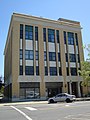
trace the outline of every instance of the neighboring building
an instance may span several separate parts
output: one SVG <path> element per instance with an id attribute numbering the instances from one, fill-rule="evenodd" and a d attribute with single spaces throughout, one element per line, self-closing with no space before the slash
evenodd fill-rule
<path id="1" fill-rule="evenodd" d="M 44 18 L 14 13 L 13 14 L 11 20 L 9 29 L 5 48 L 4 53 L 5 58 L 4 62 L 5 71 L 4 69 L 5 91 L 5 96 L 10 100 L 15 101 L 13 100 L 30 99 L 46 99 L 46 97 L 50 97 L 58 93 L 63 92 L 67 92 L 71 94 L 75 94 L 76 96 L 80 97 L 84 92 L 80 84 L 82 80 L 78 73 L 78 69 L 80 69 L 80 62 L 84 59 L 83 54 L 82 42 L 81 29 L 80 22 L 59 18 L 58 20 L 52 20 Z"/>

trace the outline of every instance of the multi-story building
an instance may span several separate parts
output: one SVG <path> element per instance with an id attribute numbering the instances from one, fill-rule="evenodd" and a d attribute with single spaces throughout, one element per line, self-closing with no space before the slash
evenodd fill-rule
<path id="1" fill-rule="evenodd" d="M 6 43 L 4 53 L 5 58 L 4 62 L 5 72 L 4 70 L 5 88 L 5 96 L 10 100 L 31 99 L 47 99 L 45 98 L 58 94 L 56 93 L 66 92 L 72 94 L 74 94 L 79 97 L 85 92 L 81 86 L 80 82 L 81 84 L 82 79 L 78 73 L 78 71 L 81 67 L 81 61 L 84 59 L 83 54 L 82 42 L 81 29 L 80 22 L 64 19 L 60 18 L 57 20 L 52 20 L 44 18 L 14 13 L 12 14 L 11 20 L 9 29 Z"/>

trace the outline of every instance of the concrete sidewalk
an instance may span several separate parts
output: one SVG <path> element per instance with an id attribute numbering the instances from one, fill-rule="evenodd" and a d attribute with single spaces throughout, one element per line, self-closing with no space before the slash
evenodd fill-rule
<path id="1" fill-rule="evenodd" d="M 4 103 L 0 103 L 0 106 L 8 106 L 15 105 L 19 105 L 32 104 L 43 104 L 47 103 L 48 105 L 48 100 L 44 101 L 28 101 L 20 102 L 16 102 Z M 76 98 L 76 101 L 90 101 L 90 97 L 84 97 L 82 98 Z"/>
<path id="2" fill-rule="evenodd" d="M 76 98 L 76 101 L 90 101 L 90 97 L 84 97 L 82 98 Z"/>
<path id="3" fill-rule="evenodd" d="M 40 104 L 44 103 L 42 104 L 47 103 L 48 105 L 48 101 L 30 101 L 26 102 L 16 102 L 4 103 L 0 103 L 0 106 L 5 106 L 18 105 L 31 104 Z"/>

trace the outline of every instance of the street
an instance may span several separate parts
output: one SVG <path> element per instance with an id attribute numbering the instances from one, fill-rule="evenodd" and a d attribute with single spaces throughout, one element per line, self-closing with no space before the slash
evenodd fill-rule
<path id="1" fill-rule="evenodd" d="M 80 102 L 66 103 L 59 103 L 49 104 L 45 103 L 29 104 L 24 104 L 8 105 L 0 106 L 0 120 L 90 120 L 90 101 L 78 101 Z"/>

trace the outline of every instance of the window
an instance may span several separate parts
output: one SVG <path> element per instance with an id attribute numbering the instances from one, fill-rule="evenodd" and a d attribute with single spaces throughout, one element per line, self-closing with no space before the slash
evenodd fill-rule
<path id="1" fill-rule="evenodd" d="M 51 29 L 48 29 L 48 42 L 53 42 L 54 44 L 55 40 L 55 30 Z"/>
<path id="2" fill-rule="evenodd" d="M 68 44 L 70 45 L 74 45 L 74 33 L 70 32 L 68 32 Z"/>
<path id="3" fill-rule="evenodd" d="M 45 50 L 44 52 L 44 61 L 48 60 L 47 59 L 47 54 Z"/>
<path id="4" fill-rule="evenodd" d="M 75 54 L 69 54 L 70 63 L 71 62 L 76 62 L 76 58 Z"/>
<path id="5" fill-rule="evenodd" d="M 60 53 L 58 53 L 58 61 L 60 61 Z"/>
<path id="6" fill-rule="evenodd" d="M 69 76 L 69 68 L 67 66 L 66 69 L 67 76 Z"/>
<path id="7" fill-rule="evenodd" d="M 45 67 L 45 75 L 48 75 L 48 67 Z"/>
<path id="8" fill-rule="evenodd" d="M 65 52 L 66 62 L 68 62 L 68 54 L 66 53 Z"/>
<path id="9" fill-rule="evenodd" d="M 77 69 L 75 68 L 70 68 L 71 70 L 71 74 L 72 76 L 76 76 L 77 74 Z"/>
<path id="10" fill-rule="evenodd" d="M 56 53 L 54 52 L 49 52 L 49 61 L 56 61 Z"/>
<path id="11" fill-rule="evenodd" d="M 20 70 L 19 74 L 22 75 L 23 75 L 23 66 L 20 66 Z"/>
<path id="12" fill-rule="evenodd" d="M 39 58 L 39 54 L 37 50 L 36 52 L 36 60 L 40 59 Z"/>
<path id="13" fill-rule="evenodd" d="M 76 45 L 78 45 L 78 38 L 77 33 L 75 33 Z"/>
<path id="14" fill-rule="evenodd" d="M 25 25 L 25 39 L 32 40 L 33 40 L 33 26 L 31 26 Z"/>
<path id="15" fill-rule="evenodd" d="M 23 39 L 23 24 L 20 24 L 20 39 Z"/>
<path id="16" fill-rule="evenodd" d="M 36 75 L 39 75 L 39 66 L 36 66 Z"/>
<path id="17" fill-rule="evenodd" d="M 28 60 L 33 60 L 34 59 L 33 50 L 25 50 L 25 59 Z"/>
<path id="18" fill-rule="evenodd" d="M 43 39 L 46 43 L 46 28 L 43 28 Z"/>
<path id="19" fill-rule="evenodd" d="M 79 64 L 80 62 L 80 58 L 78 53 L 77 55 L 77 60 Z"/>
<path id="20" fill-rule="evenodd" d="M 20 49 L 20 59 L 23 59 L 23 51 L 24 50 Z"/>
<path id="21" fill-rule="evenodd" d="M 64 36 L 64 44 L 66 44 L 66 32 L 65 31 L 63 32 Z"/>
<path id="22" fill-rule="evenodd" d="M 38 27 L 35 27 L 35 40 L 38 41 Z"/>
<path id="23" fill-rule="evenodd" d="M 59 43 L 59 30 L 56 30 L 56 35 L 57 43 Z"/>
<path id="24" fill-rule="evenodd" d="M 25 66 L 25 75 L 34 75 L 34 67 L 32 66 Z"/>
<path id="25" fill-rule="evenodd" d="M 53 76 L 57 75 L 57 68 L 55 67 L 50 67 L 50 75 Z"/>
<path id="26" fill-rule="evenodd" d="M 62 71 L 60 66 L 59 69 L 59 75 L 62 75 Z"/>

